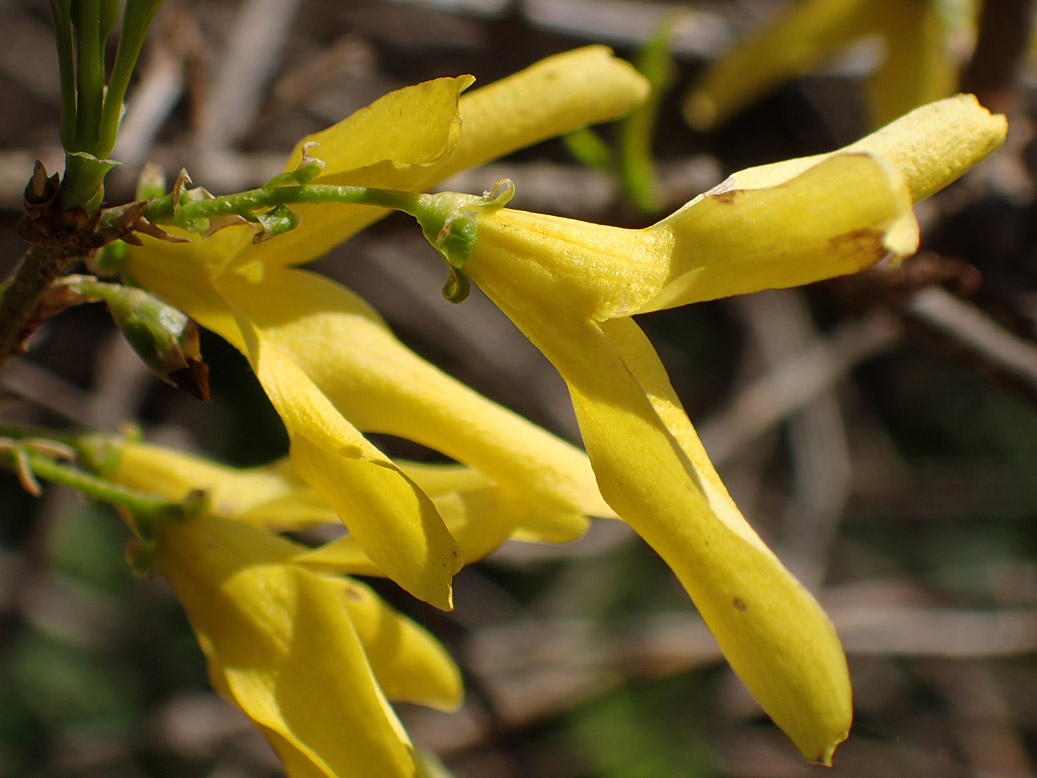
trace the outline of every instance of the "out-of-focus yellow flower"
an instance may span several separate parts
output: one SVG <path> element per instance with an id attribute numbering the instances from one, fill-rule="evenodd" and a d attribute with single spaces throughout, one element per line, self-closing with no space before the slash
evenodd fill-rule
<path id="1" fill-rule="evenodd" d="M 480 396 L 406 350 L 365 302 L 338 285 L 290 266 L 317 257 L 385 212 L 369 206 L 300 206 L 301 226 L 275 239 L 253 245 L 251 230 L 233 226 L 182 245 L 148 240 L 143 248 L 130 248 L 124 270 L 139 283 L 231 342 L 244 353 L 290 433 L 292 467 L 341 516 L 371 562 L 414 595 L 442 608 L 450 607 L 450 579 L 462 563 L 460 551 L 428 495 L 357 430 L 382 431 L 411 438 L 446 453 L 548 509 L 611 516 L 599 494 L 584 454 Z M 442 78 L 393 92 L 331 128 L 302 140 L 285 168 L 292 171 L 302 158 L 302 144 L 316 142 L 326 168 L 314 182 L 419 190 L 459 170 L 564 131 L 623 115 L 645 96 L 646 85 L 631 67 L 598 46 L 547 59 L 522 73 L 460 98 L 472 77 Z"/>
<path id="2" fill-rule="evenodd" d="M 244 711 L 273 745 L 291 776 L 419 776 L 427 773 L 387 701 L 402 701 L 445 710 L 455 710 L 462 697 L 460 674 L 449 655 L 430 634 L 386 605 L 371 589 L 339 573 L 384 576 L 350 534 L 314 549 L 284 539 L 270 530 L 303 530 L 338 520 L 336 513 L 295 474 L 287 458 L 264 467 L 237 469 L 155 444 L 94 436 L 82 446 L 83 460 L 112 482 L 176 502 L 205 506 L 186 519 L 138 519 L 130 523 L 148 537 L 150 568 L 167 576 L 186 612 L 208 661 L 211 683 L 224 697 Z M 580 536 L 588 523 L 583 514 L 539 505 L 490 482 L 481 472 L 462 466 L 398 462 L 401 468 L 432 500 L 468 562 L 485 556 L 511 537 L 562 542 Z"/>
<path id="3" fill-rule="evenodd" d="M 629 230 L 502 208 L 491 199 L 441 194 L 442 212 L 423 228 L 433 238 L 447 234 L 456 219 L 476 219 L 476 240 L 469 256 L 445 259 L 471 277 L 553 363 L 568 385 L 588 454 L 604 498 L 669 564 L 691 596 L 737 674 L 807 759 L 826 763 L 851 726 L 851 692 L 845 658 L 833 628 L 815 599 L 790 575 L 740 514 L 710 463 L 649 341 L 631 315 L 761 289 L 797 285 L 867 268 L 884 259 L 894 262 L 916 250 L 919 233 L 910 206 L 961 175 L 1004 142 L 1005 118 L 993 117 L 968 95 L 927 106 L 840 152 L 743 171 L 649 229 Z"/>
<path id="4" fill-rule="evenodd" d="M 262 467 L 242 469 L 221 465 L 204 458 L 149 443 L 119 441 L 116 455 L 106 452 L 115 464 L 94 463 L 109 480 L 129 488 L 182 503 L 191 493 L 204 492 L 209 514 L 271 531 L 299 531 L 334 522 L 339 517 L 313 488 L 296 475 L 289 460 L 283 459 Z M 510 539 L 561 543 L 577 539 L 585 531 L 589 521 L 580 511 L 546 506 L 490 481 L 482 472 L 460 465 L 436 465 L 397 460 L 396 465 L 431 499 L 459 547 L 465 563 L 477 561 Z M 368 558 L 353 536 L 347 535 L 315 550 L 299 547 L 293 557 L 308 567 L 349 574 L 377 576 L 387 575 Z"/>
<path id="5" fill-rule="evenodd" d="M 951 20 L 947 0 L 796 0 L 787 11 L 758 32 L 739 42 L 734 48 L 709 66 L 685 98 L 684 113 L 692 127 L 705 130 L 722 123 L 745 106 L 789 79 L 805 73 L 866 36 L 876 36 L 882 43 L 882 59 L 868 80 L 868 94 L 874 126 L 881 125 L 922 104 L 943 98 L 955 91 L 957 65 L 950 53 Z"/>
<path id="6" fill-rule="evenodd" d="M 316 574 L 290 562 L 302 549 L 287 540 L 242 523 L 204 514 L 159 525 L 155 567 L 168 579 L 185 610 L 208 661 L 211 684 L 250 717 L 278 753 L 290 775 L 329 778 L 384 776 L 414 778 L 423 774 L 418 757 L 387 699 L 409 701 L 450 711 L 460 705 L 461 685 L 457 667 L 434 639 L 418 626 L 391 610 L 368 589 L 355 581 Z"/>

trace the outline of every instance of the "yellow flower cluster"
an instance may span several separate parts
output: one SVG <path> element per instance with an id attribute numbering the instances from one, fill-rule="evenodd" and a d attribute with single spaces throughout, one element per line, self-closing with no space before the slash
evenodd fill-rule
<path id="1" fill-rule="evenodd" d="M 176 589 L 208 658 L 213 685 L 255 720 L 294 776 L 414 776 L 424 769 L 385 698 L 450 708 L 460 700 L 456 668 L 430 638 L 344 574 L 383 575 L 434 606 L 450 608 L 452 574 L 511 537 L 564 542 L 581 534 L 588 516 L 623 518 L 656 550 L 680 579 L 741 679 L 807 758 L 826 763 L 851 726 L 851 692 L 845 657 L 825 613 L 746 523 L 716 475 L 652 347 L 631 317 L 635 314 L 758 289 L 796 285 L 857 270 L 913 253 L 919 236 L 910 205 L 960 175 L 1002 143 L 1005 125 L 965 97 L 925 108 L 843 152 L 743 171 L 651 228 L 628 230 L 509 210 L 485 198 L 448 194 L 429 199 L 441 227 L 456 219 L 474 220 L 477 238 L 469 255 L 451 260 L 475 281 L 553 363 L 568 384 L 588 456 L 473 392 L 404 348 L 368 304 L 340 285 L 293 266 L 318 256 L 384 213 L 370 206 L 301 206 L 299 228 L 256 245 L 248 228 L 235 226 L 182 245 L 153 241 L 130 251 L 124 270 L 139 283 L 225 338 L 244 353 L 290 434 L 290 459 L 259 471 L 236 471 L 142 444 L 127 444 L 112 478 L 177 499 L 197 488 L 210 493 L 207 512 L 162 527 L 155 563 Z M 317 142 L 326 170 L 315 182 L 421 190 L 452 173 L 562 131 L 621 116 L 645 97 L 645 83 L 629 66 L 595 47 L 551 58 L 516 76 L 461 97 L 471 78 L 441 79 L 394 92 L 336 125 L 301 142 L 285 168 L 298 164 L 304 142 Z M 391 461 L 362 434 L 381 431 L 418 441 L 462 463 L 437 468 Z M 314 550 L 273 533 L 341 518 L 350 534 Z"/>

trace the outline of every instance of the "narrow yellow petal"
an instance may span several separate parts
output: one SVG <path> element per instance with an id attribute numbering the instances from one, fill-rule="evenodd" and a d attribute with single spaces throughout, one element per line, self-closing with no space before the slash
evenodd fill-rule
<path id="1" fill-rule="evenodd" d="M 649 85 L 628 62 L 613 57 L 610 50 L 602 46 L 590 46 L 549 57 L 520 72 L 465 95 L 460 102 L 462 132 L 459 140 L 438 176 L 445 177 L 554 136 L 582 127 L 623 117 L 648 96 Z"/>
<path id="2" fill-rule="evenodd" d="M 649 229 L 670 236 L 670 273 L 659 294 L 640 309 L 644 312 L 770 288 L 785 288 L 859 271 L 886 259 L 896 260 L 917 250 L 917 229 L 905 233 L 897 228 L 905 218 L 911 219 L 911 201 L 900 174 L 881 158 L 860 154 L 835 154 L 786 182 L 763 189 L 733 189 L 731 179 Z"/>
<path id="3" fill-rule="evenodd" d="M 693 127 L 704 130 L 724 122 L 739 110 L 787 79 L 805 73 L 828 56 L 834 55 L 839 48 L 868 33 L 881 22 L 881 16 L 872 7 L 887 4 L 873 0 L 806 0 L 793 3 L 790 9 L 756 34 L 747 37 L 709 66 L 684 100 L 684 115 Z"/>
<path id="4" fill-rule="evenodd" d="M 974 95 L 957 95 L 918 108 L 858 141 L 834 152 L 779 162 L 742 170 L 732 175 L 723 186 L 738 190 L 770 187 L 789 180 L 831 156 L 844 153 L 867 153 L 882 157 L 890 162 L 905 179 L 913 202 L 922 200 L 948 185 L 1003 145 L 1007 131 L 1007 121 L 1003 115 L 993 115 L 978 103 Z"/>
<path id="5" fill-rule="evenodd" d="M 461 564 L 457 547 L 428 497 L 341 415 L 289 355 L 242 318 L 238 323 L 246 337 L 250 362 L 270 400 L 284 422 L 291 440 L 290 456 L 297 475 L 314 487 L 338 514 L 374 562 L 405 589 L 417 597 L 445 610 L 451 607 L 450 580 Z"/>
<path id="6" fill-rule="evenodd" d="M 318 143 L 308 152 L 326 163 L 320 179 L 367 168 L 390 161 L 402 176 L 407 168 L 429 166 L 450 152 L 456 140 L 460 124 L 457 115 L 457 97 L 475 81 L 473 76 L 463 75 L 453 78 L 439 78 L 393 91 L 332 126 L 304 138 L 298 142 L 288 157 L 284 170 L 293 170 L 302 160 L 304 145 Z"/>
<path id="7" fill-rule="evenodd" d="M 317 491 L 305 483 L 302 488 L 264 502 L 256 504 L 241 512 L 228 517 L 251 526 L 274 531 L 299 531 L 317 526 L 340 523 L 339 516 Z"/>
<path id="8" fill-rule="evenodd" d="M 372 671 L 381 689 L 389 700 L 414 703 L 447 711 L 456 710 L 460 705 L 463 693 L 460 672 L 444 648 L 424 629 L 386 605 L 369 587 L 347 578 L 324 578 L 338 589 L 370 663 Z"/>
<path id="9" fill-rule="evenodd" d="M 206 239 L 191 235 L 191 242 L 173 244 L 145 236 L 141 236 L 142 246 L 129 246 L 121 271 L 137 284 L 183 312 L 200 325 L 218 334 L 239 349 L 245 348 L 234 315 L 215 287 L 212 279 L 219 275 L 237 254 L 241 244 L 235 234 L 236 228 L 227 228 Z M 247 231 L 247 240 L 251 241 L 251 232 Z"/>
<path id="10" fill-rule="evenodd" d="M 550 57 L 519 73 L 485 87 L 458 102 L 458 95 L 475 80 L 470 76 L 435 80 L 393 92 L 330 128 L 303 139 L 290 156 L 285 169 L 292 169 L 301 158 L 303 143 L 314 142 L 321 144 L 310 153 L 328 164 L 318 183 L 367 186 L 418 191 L 430 188 L 450 175 L 564 132 L 624 115 L 647 96 L 647 84 L 629 63 L 614 58 L 606 47 L 594 46 Z M 384 210 L 367 206 L 294 205 L 303 221 L 294 231 L 244 250 L 233 262 L 238 267 L 258 263 L 269 267 L 299 264 L 320 256 L 384 214 Z"/>
<path id="11" fill-rule="evenodd" d="M 442 78 L 394 91 L 329 128 L 303 139 L 289 157 L 285 170 L 293 169 L 300 160 L 303 143 L 320 143 L 309 154 L 327 163 L 324 172 L 313 182 L 334 185 L 368 186 L 392 189 L 417 190 L 425 188 L 458 140 L 461 127 L 457 104 L 459 94 L 475 80 L 470 75 L 453 78 Z M 387 212 L 381 208 L 350 205 L 292 205 L 302 219 L 297 228 L 272 240 L 249 246 L 235 260 L 235 266 L 258 264 L 272 266 L 303 263 L 320 256 Z"/>
<path id="12" fill-rule="evenodd" d="M 918 239 L 909 196 L 898 172 L 885 160 L 864 154 L 840 154 L 807 166 L 788 179 L 769 176 L 765 187 L 735 187 L 737 176 L 699 197 L 669 217 L 645 230 L 631 230 L 503 208 L 486 208 L 479 212 L 478 239 L 464 266 L 474 279 L 483 265 L 489 266 L 502 296 L 531 296 L 589 320 L 602 320 L 741 293 L 798 285 L 861 270 L 885 259 L 898 259 L 915 251 Z"/>
<path id="13" fill-rule="evenodd" d="M 429 364 L 400 343 L 373 309 L 351 291 L 327 279 L 303 270 L 270 271 L 259 284 L 229 280 L 220 287 L 235 308 L 256 327 L 266 345 L 285 355 L 342 414 L 363 431 L 393 434 L 422 443 L 482 472 L 494 482 L 552 506 L 595 515 L 612 514 L 599 495 L 590 466 L 582 452 L 482 396 Z"/>
<path id="14" fill-rule="evenodd" d="M 671 236 L 662 230 L 634 230 L 505 208 L 487 208 L 479 211 L 477 241 L 465 264 L 465 271 L 475 277 L 481 265 L 490 265 L 502 294 L 531 295 L 587 318 L 599 320 L 636 312 L 658 293 L 670 273 L 669 251 L 673 243 Z"/>
<path id="15" fill-rule="evenodd" d="M 431 498 L 454 492 L 463 492 L 490 486 L 491 482 L 482 472 L 466 466 L 455 464 L 431 464 L 397 459 L 395 464 Z"/>
<path id="16" fill-rule="evenodd" d="M 637 374 L 645 360 L 629 364 L 599 324 L 565 316 L 535 300 L 498 296 L 495 276 L 482 274 L 472 267 L 472 278 L 551 360 L 569 386 L 581 431 L 604 496 L 620 515 L 661 555 L 683 584 L 738 675 L 768 713 L 808 759 L 827 763 L 836 746 L 847 736 L 852 715 L 850 685 L 845 659 L 835 631 L 814 598 L 793 578 L 713 483 L 713 476 L 693 460 L 702 453 L 692 448 L 686 452 L 645 394 L 657 388 L 658 378 L 647 376 L 643 387 Z M 616 327 L 634 327 L 633 323 L 616 323 Z"/>
<path id="17" fill-rule="evenodd" d="M 920 107 L 864 138 L 846 147 L 843 151 L 871 153 L 888 159 L 906 179 L 913 201 L 918 202 L 945 187 L 999 148 L 1004 142 L 1007 131 L 1007 119 L 1002 115 L 993 115 L 972 95 L 958 95 Z"/>
<path id="18" fill-rule="evenodd" d="M 434 498 L 435 506 L 457 544 L 465 564 L 469 564 L 488 556 L 511 537 L 518 537 L 525 541 L 564 543 L 579 538 L 587 530 L 588 519 L 580 514 L 531 503 L 499 487 L 490 486 L 457 493 L 441 494 Z M 369 576 L 384 576 L 378 565 L 374 564 L 352 536 L 346 535 L 309 551 L 301 551 L 292 562 L 317 570 Z"/>
<path id="19" fill-rule="evenodd" d="M 149 283 L 156 292 L 232 343 L 250 359 L 254 371 L 287 429 L 292 442 L 291 456 L 296 473 L 319 493 L 325 502 L 341 517 L 370 556 L 388 576 L 416 596 L 441 608 L 450 608 L 450 577 L 460 568 L 459 552 L 429 499 L 347 421 L 293 359 L 296 355 L 282 351 L 228 302 L 229 293 L 247 283 L 236 274 L 219 277 L 219 286 L 193 262 L 177 263 L 175 256 L 141 254 L 132 268 L 135 277 Z M 257 512 L 254 523 L 265 525 L 269 513 Z M 274 307 L 281 304 L 283 289 L 271 297 Z"/>
<path id="20" fill-rule="evenodd" d="M 290 775 L 327 778 L 382 776 L 410 778 L 420 775 L 412 747 L 377 685 L 338 588 L 317 576 L 283 561 L 293 544 L 239 523 L 200 516 L 163 526 L 156 561 L 181 601 L 208 657 L 214 686 L 225 694 L 271 737 L 272 744 L 283 756 Z"/>
<path id="21" fill-rule="evenodd" d="M 281 529 L 298 529 L 337 520 L 337 516 L 315 491 L 280 461 L 264 467 L 242 469 L 225 466 L 203 458 L 172 449 L 147 443 L 127 442 L 121 448 L 119 459 L 114 469 L 105 477 L 124 486 L 160 495 L 175 501 L 182 501 L 190 492 L 205 491 L 209 499 L 208 508 L 213 515 L 245 522 L 256 526 Z"/>
<path id="22" fill-rule="evenodd" d="M 917 107 L 947 97 L 955 92 L 958 66 L 951 54 L 948 28 L 943 18 L 946 12 L 938 1 L 906 2 L 902 0 L 887 0 L 873 4 L 882 21 L 885 50 L 884 59 L 867 84 L 872 126 L 879 127 Z"/>

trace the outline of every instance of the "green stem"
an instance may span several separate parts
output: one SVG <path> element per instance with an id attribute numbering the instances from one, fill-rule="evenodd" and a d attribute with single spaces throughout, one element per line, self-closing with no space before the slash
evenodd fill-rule
<path id="1" fill-rule="evenodd" d="M 307 203 L 331 203 L 367 205 L 395 209 L 417 217 L 422 211 L 425 195 L 399 190 L 313 184 L 261 188 L 205 200 L 197 200 L 181 204 L 174 208 L 173 197 L 169 195 L 154 201 L 143 209 L 143 216 L 156 225 L 188 227 L 193 221 L 231 215 L 242 215 L 280 205 Z"/>
<path id="2" fill-rule="evenodd" d="M 57 462 L 24 446 L 20 449 L 0 450 L 0 466 L 13 470 L 19 467 L 19 450 L 23 453 L 24 461 L 35 476 L 72 488 L 96 500 L 124 508 L 135 516 L 160 516 L 181 517 L 185 513 L 182 505 L 158 496 L 132 490 L 100 477 L 86 473 L 74 467 Z"/>
<path id="3" fill-rule="evenodd" d="M 103 98 L 104 72 L 101 7 L 99 0 L 77 0 L 73 7 L 75 16 L 72 21 L 76 27 L 77 91 L 77 114 L 75 151 L 85 151 L 92 154 L 96 151 Z"/>
<path id="4" fill-rule="evenodd" d="M 17 440 L 30 438 L 52 440 L 73 447 L 77 445 L 82 438 L 82 433 L 77 433 L 54 430 L 49 428 L 14 424 L 0 424 L 0 439 L 4 438 Z"/>
<path id="5" fill-rule="evenodd" d="M 76 89 L 73 38 L 73 31 L 69 12 L 70 0 L 50 0 L 50 4 L 58 59 L 61 97 L 60 138 L 63 147 L 71 148 L 75 145 L 76 131 Z"/>
<path id="6" fill-rule="evenodd" d="M 98 147 L 98 156 L 105 157 L 109 155 L 115 143 L 122 112 L 122 105 L 127 88 L 149 28 L 154 17 L 163 0 L 127 0 L 114 64 L 105 97 L 101 117 Z"/>

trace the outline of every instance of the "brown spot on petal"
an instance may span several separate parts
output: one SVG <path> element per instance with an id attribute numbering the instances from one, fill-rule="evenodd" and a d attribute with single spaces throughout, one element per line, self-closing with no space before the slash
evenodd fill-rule
<path id="1" fill-rule="evenodd" d="M 351 588 L 347 588 L 342 592 L 345 599 L 355 602 L 362 602 L 365 598 L 363 593 L 359 590 Z"/>
<path id="2" fill-rule="evenodd" d="M 859 269 L 870 267 L 878 263 L 888 256 L 890 252 L 883 242 L 884 232 L 870 228 L 860 228 L 828 239 L 828 243 L 832 250 L 839 254 L 856 254 L 861 259 L 856 263 Z"/>
<path id="3" fill-rule="evenodd" d="M 851 246 L 866 247 L 873 245 L 875 249 L 884 255 L 886 250 L 882 244 L 883 232 L 869 228 L 860 228 L 855 230 L 830 238 L 828 242 L 834 249 L 839 249 L 847 245 Z"/>

